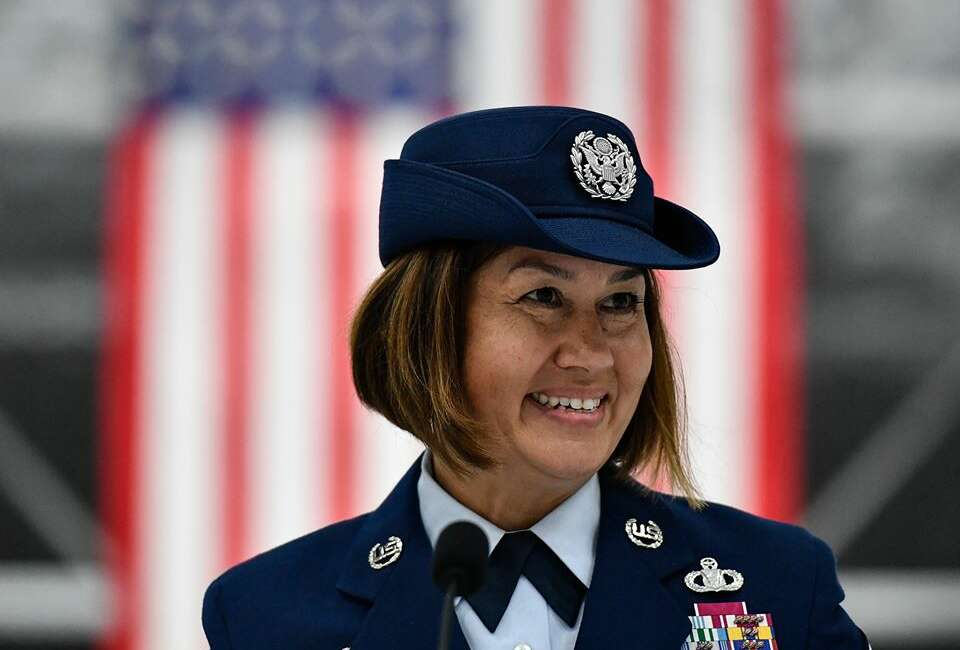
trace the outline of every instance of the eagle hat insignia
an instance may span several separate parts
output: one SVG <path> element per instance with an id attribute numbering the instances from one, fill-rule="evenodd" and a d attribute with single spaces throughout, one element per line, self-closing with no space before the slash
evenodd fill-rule
<path id="1" fill-rule="evenodd" d="M 631 518 L 626 521 L 625 527 L 626 533 L 631 542 L 641 547 L 653 549 L 658 548 L 663 542 L 663 533 L 659 526 L 653 521 L 649 520 L 644 524 L 639 524 L 635 518 Z"/>
<path id="2" fill-rule="evenodd" d="M 637 168 L 630 150 L 624 141 L 615 135 L 608 133 L 606 137 L 594 135 L 592 129 L 578 133 L 571 148 L 570 158 L 574 168 L 574 172 L 581 186 L 591 197 L 625 202 L 632 194 L 637 181 Z"/>
<path id="3" fill-rule="evenodd" d="M 684 579 L 686 586 L 692 590 L 701 593 L 705 592 L 734 591 L 740 588 L 745 583 L 742 574 L 735 570 L 729 569 L 719 569 L 717 561 L 711 557 L 705 557 L 700 560 L 701 570 L 688 572 Z"/>
<path id="4" fill-rule="evenodd" d="M 394 536 L 390 536 L 385 544 L 376 543 L 371 549 L 368 555 L 368 562 L 371 568 L 379 570 L 396 561 L 400 556 L 403 544 L 401 538 Z"/>

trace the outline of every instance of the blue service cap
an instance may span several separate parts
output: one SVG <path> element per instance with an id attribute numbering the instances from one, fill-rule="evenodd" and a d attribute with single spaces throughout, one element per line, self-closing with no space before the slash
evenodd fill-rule
<path id="1" fill-rule="evenodd" d="M 714 263 L 719 255 L 719 243 L 713 230 L 692 211 L 654 195 L 653 182 L 642 166 L 633 135 L 626 125 L 610 116 L 578 108 L 554 106 L 527 106 L 481 110 L 450 116 L 425 126 L 406 139 L 399 159 L 385 160 L 379 220 L 379 255 L 383 265 L 417 246 L 443 238 L 500 242 L 582 257 L 615 264 L 668 269 L 698 268 Z"/>

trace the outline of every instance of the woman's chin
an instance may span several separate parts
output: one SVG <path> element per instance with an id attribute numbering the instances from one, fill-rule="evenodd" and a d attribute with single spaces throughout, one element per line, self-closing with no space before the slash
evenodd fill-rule
<path id="1" fill-rule="evenodd" d="M 609 455 L 598 454 L 599 445 L 593 441 L 562 439 L 549 441 L 546 445 L 541 439 L 536 445 L 521 452 L 525 456 L 526 464 L 533 467 L 539 473 L 553 480 L 575 482 L 587 479 L 603 465 Z"/>

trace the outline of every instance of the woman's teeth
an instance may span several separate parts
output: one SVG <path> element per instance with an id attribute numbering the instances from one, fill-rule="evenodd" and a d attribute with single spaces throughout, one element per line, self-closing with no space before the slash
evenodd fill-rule
<path id="1" fill-rule="evenodd" d="M 530 395 L 540 403 L 544 405 L 548 405 L 553 408 L 565 407 L 566 409 L 588 412 L 596 410 L 603 398 L 595 399 L 584 399 L 550 396 L 540 393 L 535 392 Z"/>

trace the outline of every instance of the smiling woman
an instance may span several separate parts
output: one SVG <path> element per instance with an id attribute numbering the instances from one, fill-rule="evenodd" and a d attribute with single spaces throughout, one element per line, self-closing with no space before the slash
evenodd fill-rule
<path id="1" fill-rule="evenodd" d="M 572 107 L 516 107 L 466 113 L 432 123 L 409 137 L 398 160 L 386 160 L 380 208 L 380 257 L 385 270 L 371 285 L 354 315 L 350 339 L 354 381 L 360 401 L 424 443 L 427 449 L 375 511 L 316 531 L 234 567 L 213 582 L 204 598 L 203 623 L 212 649 L 295 648 L 423 648 L 437 643 L 443 594 L 430 580 L 431 557 L 443 531 L 459 520 L 476 525 L 489 545 L 485 582 L 456 602 L 450 648 L 495 649 L 703 648 L 865 650 L 866 638 L 839 605 L 843 597 L 830 547 L 798 526 L 771 521 L 699 498 L 687 457 L 683 394 L 661 313 L 656 270 L 706 267 L 719 257 L 719 243 L 710 226 L 690 211 L 655 195 L 629 128 L 614 118 Z M 634 477 L 662 475 L 672 494 L 651 489 Z"/>

